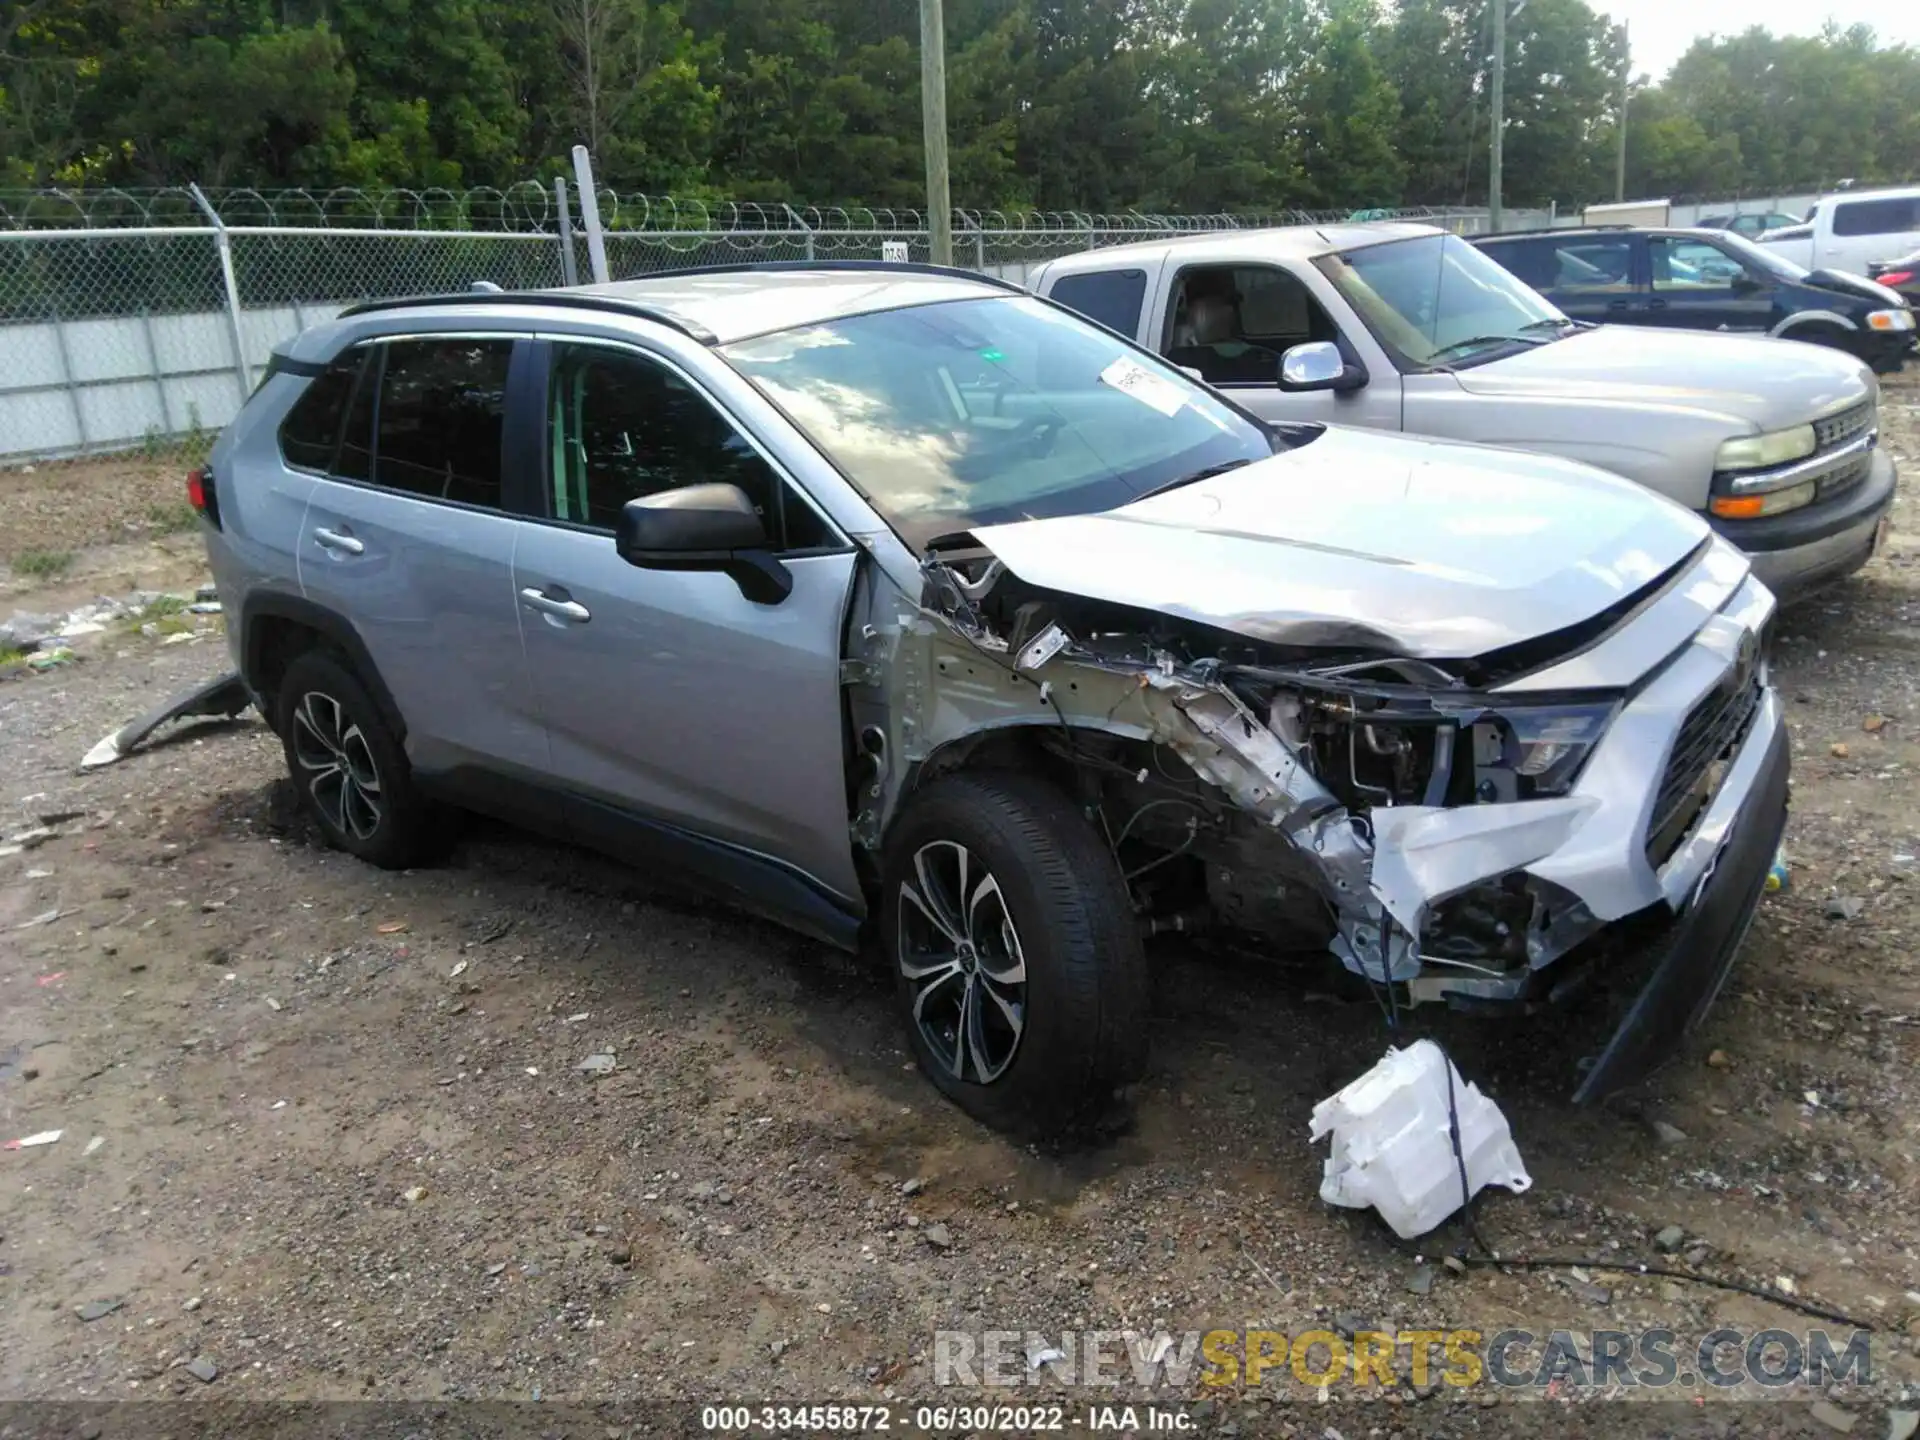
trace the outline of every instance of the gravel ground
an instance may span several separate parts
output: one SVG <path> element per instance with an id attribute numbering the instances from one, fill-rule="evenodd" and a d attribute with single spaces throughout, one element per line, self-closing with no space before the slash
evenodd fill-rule
<path id="1" fill-rule="evenodd" d="M 1456 1222 L 1416 1246 L 1316 1198 L 1321 1156 L 1305 1142 L 1310 1107 L 1379 1057 L 1385 1036 L 1371 1004 L 1327 996 L 1322 970 L 1266 967 L 1181 946 L 1159 953 L 1154 1063 L 1124 1133 L 1068 1151 L 1018 1149 L 949 1110 L 912 1071 L 885 981 L 843 956 L 725 909 L 681 883 L 478 823 L 443 868 L 388 875 L 323 849 L 291 808 L 277 741 L 256 721 L 199 725 L 104 772 L 76 774 L 77 757 L 122 720 L 222 669 L 225 648 L 211 619 L 190 643 L 120 631 L 92 639 L 74 666 L 0 681 L 0 834 L 46 824 L 54 837 L 0 862 L 0 1125 L 7 1139 L 60 1128 L 57 1144 L 0 1155 L 0 1397 L 123 1398 L 953 1401 L 931 1381 L 935 1329 L 1479 1328 L 1675 1329 L 1686 1347 L 1715 1326 L 1804 1332 L 1818 1323 L 1761 1299 L 1597 1265 L 1581 1273 L 1438 1266 L 1466 1237 Z M 1682 1057 L 1640 1092 L 1597 1112 L 1568 1109 L 1552 1031 L 1419 1014 L 1509 1115 L 1534 1188 L 1477 1203 L 1479 1228 L 1502 1253 L 1677 1261 L 1748 1283 L 1778 1285 L 1875 1326 L 1871 1381 L 1767 1406 L 1689 1397 L 1647 1410 L 1560 1388 L 1534 1405 L 1407 1383 L 1321 1397 L 1291 1382 L 1205 1395 L 1201 1427 L 1253 1434 L 1821 1434 L 1888 1435 L 1889 1407 L 1920 1407 L 1920 1079 L 1920 879 L 1920 507 L 1904 498 L 1891 551 L 1851 583 L 1785 615 L 1777 663 L 1796 746 L 1790 889 L 1768 899 L 1726 996 Z M 0 475 L 8 545 L 65 549 L 99 539 L 99 497 L 15 512 L 16 475 Z M 191 582 L 191 551 L 142 539 L 93 554 L 88 572 L 130 585 Z M 1888 444 L 1920 467 L 1920 384 L 1888 383 Z M 1018 1398 L 1085 1401 L 1049 1380 Z M 54 608 L 15 580 L 5 604 Z M 1678 1254 L 1657 1256 L 1654 1236 L 1678 1226 Z M 610 1052 L 617 1068 L 598 1078 L 577 1067 Z"/>

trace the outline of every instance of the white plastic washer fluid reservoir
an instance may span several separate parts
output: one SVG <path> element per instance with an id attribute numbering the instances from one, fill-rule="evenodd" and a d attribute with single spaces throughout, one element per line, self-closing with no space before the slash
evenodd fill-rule
<path id="1" fill-rule="evenodd" d="M 1375 1066 L 1313 1109 L 1310 1136 L 1312 1142 L 1333 1135 L 1320 1193 L 1326 1203 L 1352 1208 L 1375 1208 L 1397 1235 L 1406 1240 L 1425 1234 L 1462 1207 L 1462 1188 L 1450 1135 L 1448 1081 L 1450 1062 L 1434 1042 L 1420 1039 L 1404 1049 L 1391 1048 Z M 1500 1108 L 1452 1070 L 1453 1096 L 1470 1194 L 1495 1183 L 1519 1194 L 1531 1185 Z"/>

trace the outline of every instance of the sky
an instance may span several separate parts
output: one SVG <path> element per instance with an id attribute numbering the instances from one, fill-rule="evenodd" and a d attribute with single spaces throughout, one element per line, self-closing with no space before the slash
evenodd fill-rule
<path id="1" fill-rule="evenodd" d="M 1823 5 L 1820 0 L 1667 0 L 1592 0 L 1594 9 L 1628 24 L 1635 73 L 1661 78 L 1697 37 L 1710 34 L 1731 35 L 1757 24 L 1779 34 L 1815 35 L 1829 17 L 1843 26 L 1864 22 L 1873 26 L 1882 44 L 1904 43 L 1920 47 L 1920 7 L 1907 0 L 1838 0 Z"/>

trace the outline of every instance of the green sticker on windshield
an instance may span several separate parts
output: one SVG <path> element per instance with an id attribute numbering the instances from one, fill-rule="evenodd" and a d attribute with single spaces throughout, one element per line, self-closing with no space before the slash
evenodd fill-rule
<path id="1" fill-rule="evenodd" d="M 1003 352 L 995 348 L 987 348 L 979 351 L 980 358 L 992 363 L 1003 361 L 1005 357 Z"/>

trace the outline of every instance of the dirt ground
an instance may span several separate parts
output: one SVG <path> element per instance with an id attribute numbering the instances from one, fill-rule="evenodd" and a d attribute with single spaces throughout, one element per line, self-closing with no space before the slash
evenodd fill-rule
<path id="1" fill-rule="evenodd" d="M 1856 580 L 1783 616 L 1777 662 L 1795 745 L 1790 889 L 1768 898 L 1727 994 L 1680 1059 L 1637 1094 L 1595 1111 L 1568 1108 L 1549 1031 L 1419 1013 L 1505 1111 L 1534 1183 L 1521 1197 L 1489 1191 L 1474 1212 L 1489 1242 L 1506 1255 L 1598 1257 L 1586 1271 L 1440 1268 L 1462 1227 L 1403 1245 L 1370 1215 L 1323 1206 L 1309 1109 L 1380 1056 L 1386 1036 L 1371 1005 L 1330 998 L 1323 971 L 1256 965 L 1180 945 L 1158 952 L 1154 1063 L 1123 1134 L 1061 1152 L 1012 1146 L 946 1107 L 912 1070 L 886 982 L 847 958 L 723 908 L 683 883 L 477 823 L 445 867 L 389 875 L 325 850 L 292 810 L 277 740 L 256 720 L 201 725 L 103 772 L 78 774 L 78 757 L 123 720 L 225 667 L 217 619 L 186 643 L 111 630 L 66 668 L 0 680 L 0 837 L 44 826 L 53 836 L 0 862 L 0 1131 L 7 1140 L 58 1128 L 58 1143 L 0 1155 L 0 1399 L 86 1399 L 952 1402 L 931 1375 L 935 1331 L 1108 1329 L 1674 1329 L 1683 1350 L 1715 1327 L 1805 1333 L 1823 1323 L 1753 1297 L 1627 1270 L 1651 1260 L 1793 1292 L 1873 1326 L 1871 1375 L 1771 1404 L 1690 1387 L 1656 1408 L 1607 1402 L 1576 1386 L 1497 1400 L 1484 1388 L 1304 1386 L 1185 1390 L 1200 1428 L 1247 1435 L 1672 1434 L 1883 1436 L 1920 1402 L 1920 964 L 1920 507 L 1907 487 L 1890 551 Z M 194 537 L 111 539 L 118 470 L 0 474 L 0 548 L 79 549 L 73 569 L 51 588 L 0 573 L 0 612 L 199 580 Z M 1920 474 L 1920 382 L 1886 387 L 1886 444 Z M 1073 1402 L 1091 1398 L 1047 1380 L 1017 1398 Z M 618 1068 L 597 1079 L 577 1067 L 610 1051 Z M 1668 1256 L 1653 1237 L 1677 1225 L 1686 1239 Z"/>

